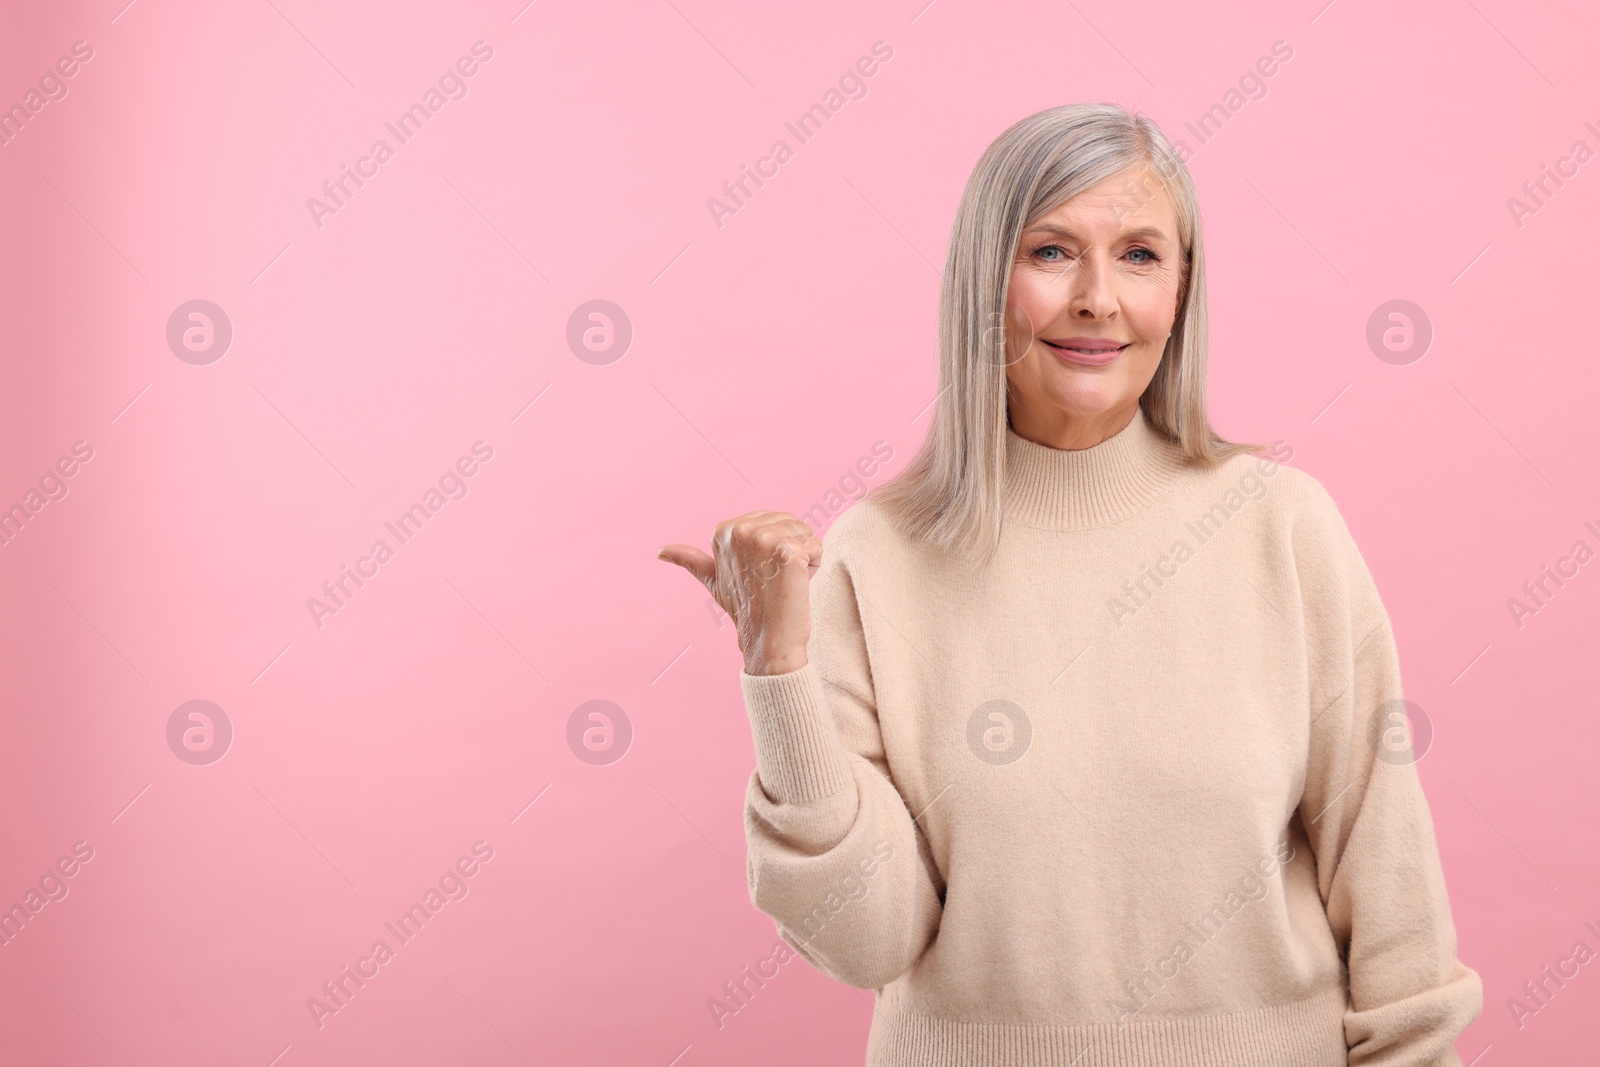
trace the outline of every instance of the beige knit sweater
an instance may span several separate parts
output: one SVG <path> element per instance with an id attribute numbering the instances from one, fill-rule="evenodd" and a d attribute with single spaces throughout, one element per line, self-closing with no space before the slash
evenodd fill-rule
<path id="1" fill-rule="evenodd" d="M 1329 494 L 1313 477 L 1264 457 L 1240 456 L 1208 471 L 1192 466 L 1139 415 L 1123 431 L 1089 450 L 1056 450 L 1007 432 L 1001 548 L 982 573 L 904 538 L 875 500 L 861 502 L 826 531 L 824 560 L 811 580 L 812 630 L 806 666 L 783 675 L 741 676 L 758 762 L 746 793 L 749 893 L 791 947 L 828 976 L 878 993 L 866 1057 L 868 1067 L 1325 1067 L 1458 1067 L 1452 1041 L 1481 1011 L 1481 978 L 1461 964 L 1431 821 L 1404 726 L 1394 633 L 1365 564 Z"/>

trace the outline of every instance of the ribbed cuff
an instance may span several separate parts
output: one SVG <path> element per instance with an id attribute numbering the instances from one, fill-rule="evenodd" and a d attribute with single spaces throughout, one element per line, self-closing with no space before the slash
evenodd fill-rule
<path id="1" fill-rule="evenodd" d="M 832 796 L 853 788 L 854 780 L 847 753 L 839 739 L 820 674 L 811 662 L 792 672 L 770 675 L 750 675 L 741 669 L 741 685 L 750 719 L 759 776 L 763 789 L 777 803 L 804 803 Z"/>

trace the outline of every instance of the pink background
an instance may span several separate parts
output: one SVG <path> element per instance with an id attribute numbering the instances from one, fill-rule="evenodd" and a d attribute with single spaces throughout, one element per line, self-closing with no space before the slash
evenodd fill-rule
<path id="1" fill-rule="evenodd" d="M 520 0 L 423 5 L 112 0 L 10 6 L 0 21 L 0 103 L 16 101 L 79 39 L 94 55 L 0 152 L 6 353 L 0 399 L 0 506 L 11 507 L 80 439 L 94 455 L 0 552 L 6 717 L 0 796 L 0 905 L 19 901 L 78 840 L 94 854 L 0 954 L 0 1062 L 35 1064 L 809 1064 L 861 1062 L 871 998 L 793 962 L 718 1030 L 706 1002 L 776 940 L 745 891 L 741 799 L 753 762 L 733 633 L 689 576 L 653 558 L 663 542 L 705 542 L 715 521 L 759 507 L 807 511 L 882 439 L 897 471 L 922 437 L 933 392 L 938 267 L 961 187 L 982 148 L 1014 119 L 1060 102 L 1112 100 L 1146 111 L 1176 138 L 1281 39 L 1294 54 L 1193 158 L 1209 242 L 1215 422 L 1233 438 L 1285 441 L 1340 502 L 1396 622 L 1409 697 L 1428 711 L 1437 735 L 1422 762 L 1466 962 L 1484 975 L 1486 1010 L 1457 1047 L 1488 1064 L 1569 1064 L 1592 1049 L 1600 960 L 1518 1029 L 1505 1001 L 1600 923 L 1594 658 L 1600 562 L 1591 562 L 1519 630 L 1505 602 L 1599 522 L 1593 324 L 1600 162 L 1590 162 L 1519 228 L 1505 202 L 1600 124 L 1593 7 L 1472 3 L 1121 4 L 811 3 L 792 8 L 701 0 L 598 5 Z M 321 1029 L 306 1005 L 479 840 L 494 858 Z M 305 602 L 358 558 L 479 439 L 494 457 L 320 629 Z M 1364 339 L 1369 315 L 1393 298 L 1420 304 L 1435 329 L 1426 356 L 1403 367 L 1378 360 Z M 224 758 L 204 766 L 180 761 L 165 734 L 174 708 L 196 698 L 220 705 L 235 732 Z M 619 704 L 634 730 L 625 759 L 596 767 L 568 748 L 568 716 L 593 698 Z M 220 305 L 235 335 L 222 359 L 196 366 L 167 347 L 168 316 L 194 298 Z M 623 358 L 598 366 L 568 348 L 568 316 L 595 298 L 624 308 L 634 336 Z M 880 39 L 894 54 L 810 144 L 783 130 Z M 480 39 L 494 54 L 408 144 L 383 130 Z M 719 229 L 705 202 L 781 137 L 796 155 Z M 305 202 L 383 136 L 396 153 L 319 229 Z"/>

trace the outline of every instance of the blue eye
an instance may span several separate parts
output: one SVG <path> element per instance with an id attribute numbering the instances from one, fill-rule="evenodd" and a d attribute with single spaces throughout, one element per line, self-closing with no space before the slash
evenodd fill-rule
<path id="1" fill-rule="evenodd" d="M 1070 258 L 1064 249 L 1060 245 L 1050 244 L 1035 249 L 1032 255 L 1046 262 L 1063 262 Z M 1160 258 L 1150 249 L 1137 245 L 1126 254 L 1130 256 L 1139 255 L 1146 258 L 1137 258 L 1133 260 L 1136 264 L 1145 265 L 1158 262 Z"/>

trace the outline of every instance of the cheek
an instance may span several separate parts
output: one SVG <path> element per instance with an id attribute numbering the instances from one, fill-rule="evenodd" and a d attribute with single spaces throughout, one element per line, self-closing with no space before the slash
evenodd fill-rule
<path id="1" fill-rule="evenodd" d="M 1027 270 L 1018 270 L 1013 273 L 1008 295 L 1008 310 L 1014 315 L 1024 314 L 1036 326 L 1054 319 L 1059 314 L 1062 288 L 1059 284 L 1052 287 L 1049 278 Z"/>
<path id="2" fill-rule="evenodd" d="M 1123 308 L 1131 324 L 1140 335 L 1153 339 L 1169 335 L 1175 322 L 1176 304 L 1176 291 L 1168 284 L 1152 284 L 1140 288 L 1126 296 L 1123 302 Z"/>

